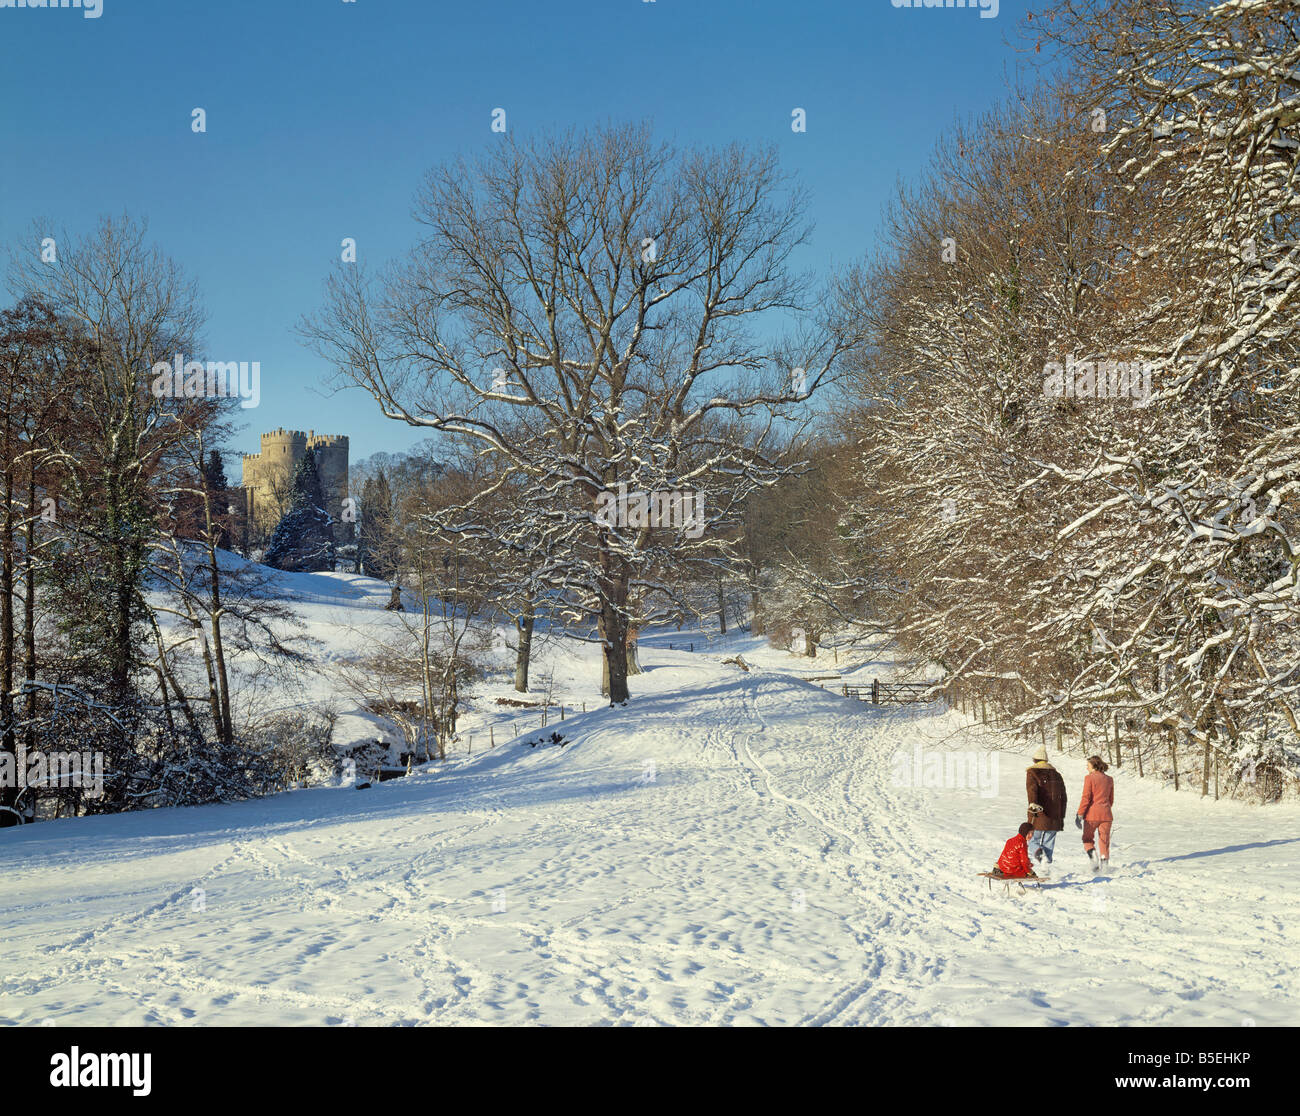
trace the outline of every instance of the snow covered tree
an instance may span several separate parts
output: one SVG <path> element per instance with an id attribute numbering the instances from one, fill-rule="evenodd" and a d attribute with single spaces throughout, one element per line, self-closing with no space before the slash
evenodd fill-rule
<path id="1" fill-rule="evenodd" d="M 409 424 L 475 440 L 520 491 L 518 528 L 544 534 L 550 583 L 596 620 L 614 702 L 627 701 L 627 631 L 679 610 L 671 583 L 656 573 L 667 563 L 695 561 L 711 550 L 721 562 L 734 560 L 733 549 L 710 528 L 750 491 L 774 482 L 782 474 L 753 432 L 790 416 L 831 374 L 847 342 L 788 259 L 805 236 L 802 195 L 788 188 L 771 151 L 672 151 L 636 126 L 518 144 L 508 140 L 482 159 L 453 163 L 430 174 L 416 206 L 426 234 L 409 258 L 375 283 L 351 266 L 331 277 L 326 310 L 303 324 L 307 338 L 346 378 L 370 391 L 387 415 Z M 676 515 L 641 514 L 652 495 L 678 498 Z M 774 336 L 778 318 L 799 328 L 791 341 Z M 682 516 L 682 497 L 689 497 L 692 516 Z"/>
<path id="2" fill-rule="evenodd" d="M 146 241 L 145 226 L 126 220 L 104 220 L 89 236 L 59 235 L 59 263 L 47 265 L 34 253 L 15 257 L 11 285 L 47 306 L 69 336 L 76 339 L 76 421 L 66 425 L 61 445 L 64 470 L 63 506 L 58 520 L 67 540 L 94 552 L 90 562 L 83 552 L 63 564 L 64 585 L 75 590 L 76 603 L 64 611 L 67 632 L 107 686 L 109 704 L 130 697 L 143 641 L 145 610 L 140 591 L 147 570 L 146 551 L 159 508 L 158 480 L 172 466 L 181 435 L 165 416 L 181 410 L 194 416 L 210 410 L 205 400 L 170 400 L 151 393 L 152 367 L 158 355 L 190 350 L 202 316 L 194 289 L 174 262 Z"/>
<path id="3" fill-rule="evenodd" d="M 37 300 L 29 299 L 0 313 L 0 749 L 14 758 L 21 738 L 29 751 L 35 750 L 34 724 L 40 693 L 35 684 L 41 672 L 43 643 L 37 636 L 49 612 L 47 601 L 38 600 L 38 584 L 48 566 L 49 553 L 55 541 L 60 470 L 59 461 L 64 428 L 69 421 L 68 404 L 73 393 L 67 377 L 71 344 L 55 313 Z M 19 823 L 19 789 L 12 784 L 0 787 L 0 828 Z"/>
<path id="4" fill-rule="evenodd" d="M 1117 716 L 1157 758 L 1169 742 L 1171 775 L 1180 749 L 1196 748 L 1204 789 L 1221 760 L 1275 773 L 1297 769 L 1297 493 L 1300 259 L 1296 237 L 1297 33 L 1295 5 L 1263 1 L 1249 4 L 1064 4 L 1030 26 L 1063 48 L 1065 79 L 954 133 L 937 152 L 933 169 L 891 214 L 885 248 L 841 290 L 863 314 L 870 337 L 852 378 L 863 483 L 845 521 L 860 541 L 877 543 L 892 627 L 917 661 L 934 660 L 1027 722 L 1047 717 L 1111 724 Z"/>
<path id="5" fill-rule="evenodd" d="M 334 544 L 331 518 L 327 511 L 313 449 L 309 448 L 294 471 L 289 507 L 275 528 L 265 555 L 265 563 L 279 569 L 295 571 L 332 571 L 334 567 Z"/>

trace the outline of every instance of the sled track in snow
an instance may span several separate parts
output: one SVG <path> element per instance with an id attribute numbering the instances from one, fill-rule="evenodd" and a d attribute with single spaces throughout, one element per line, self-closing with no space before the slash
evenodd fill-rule
<path id="1" fill-rule="evenodd" d="M 757 773 L 764 793 L 799 817 L 802 822 L 831 836 L 820 852 L 828 867 L 837 860 L 854 898 L 873 911 L 875 922 L 865 929 L 856 918 L 848 924 L 860 946 L 867 970 L 866 975 L 842 988 L 822 1008 L 803 1017 L 798 1024 L 808 1026 L 826 1025 L 841 1020 L 852 1007 L 855 1015 L 868 1014 L 873 1022 L 883 1022 L 907 1001 L 900 987 L 919 973 L 939 974 L 944 962 L 934 957 L 923 960 L 916 952 L 883 941 L 881 931 L 908 917 L 908 907 L 869 885 L 860 871 L 862 862 L 872 857 L 871 841 L 879 837 L 878 831 L 865 826 L 857 833 L 829 819 L 827 812 L 808 800 L 781 791 L 772 770 L 758 758 L 750 741 L 752 735 L 762 739 L 770 728 L 759 707 L 760 693 L 775 680 L 771 676 L 757 675 L 746 689 L 741 716 L 731 730 L 733 751 L 738 761 Z M 835 717 L 841 731 L 859 735 L 874 723 L 858 716 Z M 871 760 L 871 748 L 855 749 L 856 763 L 848 778 Z M 790 683 L 783 677 L 776 685 L 788 690 Z"/>

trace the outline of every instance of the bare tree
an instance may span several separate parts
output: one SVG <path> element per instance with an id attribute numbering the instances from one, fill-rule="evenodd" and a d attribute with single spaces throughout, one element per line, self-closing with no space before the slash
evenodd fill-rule
<path id="1" fill-rule="evenodd" d="M 473 440 L 494 457 L 501 478 L 522 488 L 521 523 L 544 536 L 552 583 L 596 616 L 614 703 L 627 700 L 627 635 L 653 616 L 668 589 L 643 575 L 667 556 L 686 559 L 720 543 L 681 524 L 606 522 L 596 514 L 603 496 L 619 491 L 690 493 L 701 498 L 706 529 L 715 508 L 776 480 L 782 470 L 761 451 L 762 440 L 738 437 L 741 425 L 771 425 L 829 377 L 846 343 L 837 328 L 809 324 L 789 344 L 769 340 L 763 325 L 783 315 L 809 321 L 809 284 L 788 269 L 790 254 L 804 237 L 801 193 L 789 190 L 771 151 L 673 152 L 636 126 L 522 144 L 509 141 L 481 160 L 457 162 L 430 173 L 416 205 L 426 236 L 405 261 L 374 284 L 353 267 L 329 279 L 327 308 L 302 324 L 305 336 L 345 377 L 367 389 L 391 418 Z"/>

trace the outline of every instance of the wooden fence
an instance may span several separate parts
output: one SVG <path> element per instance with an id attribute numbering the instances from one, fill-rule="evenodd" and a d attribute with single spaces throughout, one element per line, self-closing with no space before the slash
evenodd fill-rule
<path id="1" fill-rule="evenodd" d="M 1094 720 L 1073 710 L 1062 711 L 1065 716 L 1048 714 L 1029 720 L 1022 719 L 1030 706 L 1023 696 L 1004 687 L 990 694 L 981 690 L 969 693 L 958 684 L 952 690 L 952 707 L 990 726 L 1022 734 L 1028 747 L 1035 738 L 1051 754 L 1050 741 L 1055 737 L 1055 753 L 1076 752 L 1083 758 L 1096 753 L 1118 770 L 1131 764 L 1140 778 L 1149 773 L 1161 778 L 1171 776 L 1174 789 L 1198 785 L 1202 796 L 1220 797 L 1220 782 L 1224 775 L 1225 755 L 1219 748 L 1212 748 L 1208 737 L 1200 746 L 1184 737 L 1181 751 L 1179 735 L 1167 726 L 1164 734 L 1144 732 L 1145 724 L 1135 723 L 1114 710 Z M 1226 774 L 1232 787 L 1242 778 L 1229 764 Z"/>

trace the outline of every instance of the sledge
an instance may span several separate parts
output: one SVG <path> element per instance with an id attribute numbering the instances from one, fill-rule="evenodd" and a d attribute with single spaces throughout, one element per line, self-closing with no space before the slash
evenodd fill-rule
<path id="1" fill-rule="evenodd" d="M 993 881 L 1002 882 L 1004 886 L 1004 894 L 1010 894 L 1011 884 L 1019 884 L 1022 892 L 1028 887 L 1040 887 L 1051 882 L 1047 878 L 1034 876 L 1028 877 L 1008 877 L 995 875 L 991 872 L 983 872 L 976 875 L 988 880 L 989 889 L 991 892 Z"/>

